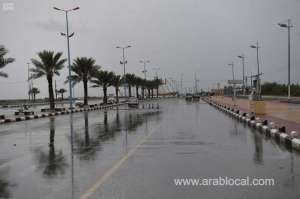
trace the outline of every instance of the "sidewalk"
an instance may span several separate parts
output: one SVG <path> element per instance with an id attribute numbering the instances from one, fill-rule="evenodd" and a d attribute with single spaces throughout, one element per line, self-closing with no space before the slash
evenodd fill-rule
<path id="1" fill-rule="evenodd" d="M 300 105 L 295 104 L 283 103 L 282 103 L 278 101 L 265 101 L 266 103 L 266 115 L 260 116 L 262 118 L 275 122 L 276 125 L 281 126 L 286 126 L 288 132 L 296 130 L 298 132 L 300 132 Z M 212 98 L 215 102 L 216 101 L 225 105 L 233 106 L 234 104 L 232 98 L 228 97 L 217 96 L 213 96 Z M 236 99 L 236 105 L 242 110 L 246 112 L 250 112 L 249 105 L 249 101 L 245 99 Z"/>

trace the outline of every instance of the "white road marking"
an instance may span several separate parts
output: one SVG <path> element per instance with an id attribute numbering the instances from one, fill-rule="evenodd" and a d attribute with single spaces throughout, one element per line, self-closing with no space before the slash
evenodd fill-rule
<path id="1" fill-rule="evenodd" d="M 140 142 L 125 155 L 112 166 L 109 170 L 104 173 L 104 175 L 100 176 L 94 184 L 80 196 L 80 199 L 88 199 L 112 174 L 117 171 L 126 160 L 133 155 L 136 151 L 147 139 L 149 137 L 159 128 L 156 128 L 156 129 L 152 131 L 148 134 L 143 137 Z"/>

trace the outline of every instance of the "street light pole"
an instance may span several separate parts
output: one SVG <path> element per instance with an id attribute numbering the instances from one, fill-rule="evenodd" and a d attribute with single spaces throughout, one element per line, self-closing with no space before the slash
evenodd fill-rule
<path id="1" fill-rule="evenodd" d="M 28 69 L 28 80 L 27 78 L 28 86 L 28 99 L 30 103 L 30 93 L 31 95 L 30 91 L 31 93 L 30 79 L 30 63 L 27 63 Z"/>
<path id="2" fill-rule="evenodd" d="M 245 95 L 245 56 L 244 55 L 241 55 L 237 57 L 242 59 L 242 64 L 243 70 L 242 68 L 243 76 L 243 95 Z"/>
<path id="3" fill-rule="evenodd" d="M 256 49 L 257 59 L 257 81 L 256 85 L 257 99 L 260 100 L 261 98 L 260 83 L 260 73 L 259 58 L 259 49 L 260 47 L 258 41 L 257 42 L 255 45 L 252 45 L 249 47 L 254 48 Z"/>
<path id="4" fill-rule="evenodd" d="M 72 90 L 71 75 L 71 70 L 70 55 L 70 51 L 69 36 L 68 19 L 68 13 L 69 12 L 65 11 L 66 21 L 66 32 L 67 30 L 66 34 L 67 40 L 68 58 L 68 67 L 69 83 L 69 91 L 70 93 L 69 100 L 70 107 L 72 110 L 73 106 L 73 94 Z"/>
<path id="5" fill-rule="evenodd" d="M 234 62 L 233 62 L 229 64 L 228 65 L 232 67 L 232 73 L 233 87 L 233 99 L 234 101 L 236 96 L 236 92 L 235 85 L 236 85 L 235 82 L 234 67 Z"/>
<path id="6" fill-rule="evenodd" d="M 69 38 L 73 36 L 74 34 L 73 32 L 70 36 L 69 33 L 68 16 L 68 12 L 73 11 L 80 9 L 79 7 L 76 7 L 72 9 L 68 9 L 66 10 L 55 7 L 52 7 L 56 10 L 61 11 L 65 13 L 66 21 L 66 34 L 62 33 L 61 34 L 62 36 L 66 36 L 67 40 L 68 60 L 68 71 L 69 79 L 68 77 L 69 89 L 69 103 L 70 109 L 73 109 L 73 94 L 72 89 L 71 76 L 71 72 L 70 49 Z"/>
<path id="7" fill-rule="evenodd" d="M 151 63 L 150 62 L 149 60 L 140 60 L 140 63 L 144 63 L 143 64 L 144 69 L 143 69 L 142 73 L 144 73 L 144 78 L 146 81 L 146 72 L 147 74 L 146 65 L 147 63 Z"/>
<path id="8" fill-rule="evenodd" d="M 122 49 L 122 57 L 123 61 L 120 61 L 120 64 L 123 64 L 124 80 L 124 91 L 125 97 L 127 97 L 127 93 L 126 88 L 127 87 L 126 82 L 126 69 L 125 69 L 127 62 L 127 60 L 125 60 L 125 50 L 126 48 L 130 48 L 131 46 L 129 45 L 125 47 L 122 47 L 118 46 L 115 48 L 119 48 Z"/>
<path id="9" fill-rule="evenodd" d="M 161 69 L 158 67 L 154 68 L 152 68 L 155 72 L 155 76 L 158 80 L 158 71 Z"/>
<path id="10" fill-rule="evenodd" d="M 291 29 L 293 26 L 291 22 L 291 18 L 290 20 L 289 18 L 287 24 L 283 23 L 278 23 L 279 26 L 285 28 L 289 29 L 288 30 L 288 98 L 289 100 L 291 96 L 290 93 L 290 62 L 291 64 L 290 59 L 291 42 L 290 39 L 291 41 L 290 35 Z"/>

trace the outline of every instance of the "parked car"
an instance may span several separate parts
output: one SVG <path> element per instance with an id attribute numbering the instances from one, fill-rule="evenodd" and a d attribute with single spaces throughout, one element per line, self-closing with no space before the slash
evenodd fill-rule
<path id="1" fill-rule="evenodd" d="M 75 102 L 75 106 L 82 107 L 84 106 L 84 101 L 80 100 L 76 100 Z"/>
<path id="2" fill-rule="evenodd" d="M 128 99 L 127 103 L 129 107 L 134 107 L 134 108 L 138 107 L 139 103 L 138 99 L 134 97 L 132 97 Z"/>
<path id="3" fill-rule="evenodd" d="M 114 98 L 108 98 L 107 103 L 108 104 L 115 104 L 116 103 L 116 99 Z"/>

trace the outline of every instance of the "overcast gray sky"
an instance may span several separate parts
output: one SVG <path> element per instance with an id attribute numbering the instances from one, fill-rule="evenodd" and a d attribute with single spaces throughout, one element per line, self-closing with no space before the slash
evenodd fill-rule
<path id="1" fill-rule="evenodd" d="M 104 69 L 122 73 L 122 67 L 119 63 L 121 56 L 121 50 L 114 48 L 118 45 L 133 45 L 125 52 L 128 60 L 127 71 L 142 76 L 142 66 L 139 62 L 140 59 L 148 59 L 152 62 L 148 66 L 148 77 L 153 77 L 155 71 L 150 69 L 160 67 L 159 73 L 161 77 L 171 77 L 179 79 L 182 72 L 184 79 L 184 87 L 191 87 L 195 71 L 200 81 L 200 87 L 205 89 L 215 87 L 218 81 L 224 83 L 232 75 L 228 63 L 235 61 L 235 73 L 242 79 L 241 60 L 235 57 L 243 52 L 246 57 L 246 73 L 256 72 L 256 52 L 248 46 L 258 40 L 261 46 L 260 55 L 264 81 L 272 81 L 287 82 L 287 31 L 278 27 L 277 23 L 291 18 L 295 27 L 292 32 L 292 82 L 300 82 L 300 56 L 296 56 L 300 53 L 300 0 L 138 0 L 16 0 L 0 0 L 1 5 L 0 16 L 0 42 L 10 51 L 9 56 L 16 58 L 15 62 L 7 66 L 4 70 L 9 74 L 9 79 L 0 78 L 0 99 L 25 98 L 27 94 L 27 62 L 36 57 L 36 53 L 44 49 L 58 51 L 63 51 L 66 57 L 66 40 L 58 34 L 65 31 L 65 19 L 63 14 L 52 9 L 52 7 L 69 8 L 80 6 L 80 10 L 70 14 L 70 31 L 75 32 L 75 36 L 71 39 L 71 55 L 72 59 L 78 56 L 89 56 L 94 57 L 99 65 Z M 47 96 L 47 84 L 45 78 L 34 81 L 34 85 L 42 91 L 39 96 Z M 60 77 L 56 77 L 58 88 L 68 88 L 63 83 L 66 77 L 67 68 L 65 68 Z M 78 84 L 75 91 L 76 96 L 82 96 L 82 85 Z M 99 89 L 90 88 L 90 95 L 100 95 Z M 13 9 L 3 9 L 8 2 L 13 5 Z"/>

